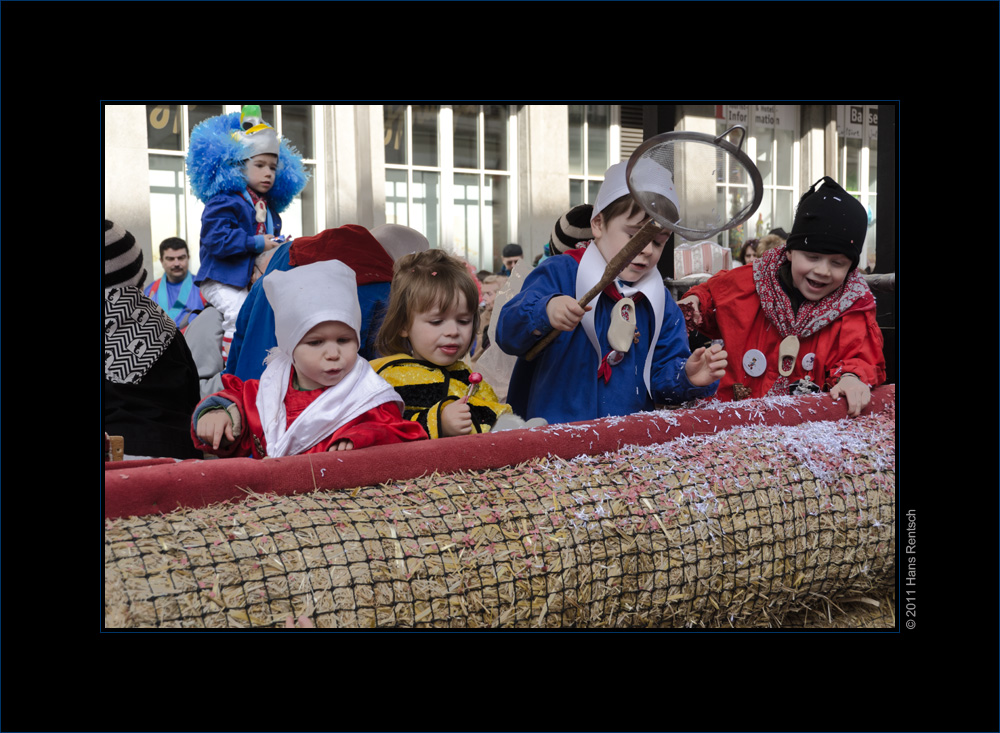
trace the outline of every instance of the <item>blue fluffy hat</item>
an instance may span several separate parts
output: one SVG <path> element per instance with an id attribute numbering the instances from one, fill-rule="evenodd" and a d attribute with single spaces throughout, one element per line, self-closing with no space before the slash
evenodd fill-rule
<path id="1" fill-rule="evenodd" d="M 210 118 L 200 123 L 192 130 L 186 164 L 187 172 L 194 195 L 204 203 L 219 193 L 243 191 L 247 185 L 244 173 L 244 161 L 255 153 L 245 140 L 246 135 L 241 125 L 241 113 L 233 113 Z M 284 137 L 278 137 L 278 163 L 274 184 L 266 196 L 269 205 L 278 213 L 283 212 L 307 183 L 308 176 L 299 153 Z"/>

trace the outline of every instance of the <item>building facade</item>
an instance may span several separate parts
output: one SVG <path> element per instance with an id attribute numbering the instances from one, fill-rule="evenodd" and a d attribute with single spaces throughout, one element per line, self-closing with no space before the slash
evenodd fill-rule
<path id="1" fill-rule="evenodd" d="M 761 172 L 765 196 L 758 211 L 739 229 L 717 235 L 718 242 L 737 250 L 742 240 L 778 228 L 790 231 L 796 202 L 809 185 L 828 174 L 866 205 L 871 223 L 861 265 L 875 271 L 877 232 L 878 104 L 825 105 L 752 104 L 642 105 L 575 104 L 547 105 L 335 105 L 261 105 L 264 117 L 299 150 L 312 177 L 305 189 L 283 216 L 283 232 L 300 237 L 352 222 L 370 228 L 389 221 L 411 226 L 427 236 L 432 245 L 465 257 L 476 269 L 499 270 L 501 249 L 511 241 L 520 244 L 529 260 L 542 253 L 557 218 L 578 203 L 593 202 L 608 165 L 627 158 L 643 139 L 673 129 L 721 134 L 736 124 L 747 128 L 743 148 Z M 123 223 L 143 246 L 154 278 L 161 274 L 156 254 L 159 241 L 175 235 L 188 241 L 194 272 L 199 265 L 198 242 L 202 205 L 191 194 L 184 163 L 191 128 L 208 117 L 239 110 L 239 105 L 213 104 L 104 105 L 105 217 Z M 742 181 L 718 180 L 719 205 L 736 205 L 746 191 Z"/>

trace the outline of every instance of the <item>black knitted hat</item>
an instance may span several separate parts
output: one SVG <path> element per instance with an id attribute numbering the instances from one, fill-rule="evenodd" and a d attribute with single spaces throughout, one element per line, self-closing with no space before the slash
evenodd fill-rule
<path id="1" fill-rule="evenodd" d="M 843 254 L 852 260 L 852 269 L 858 266 L 868 226 L 868 217 L 864 206 L 830 177 L 824 177 L 815 183 L 800 199 L 796 212 L 791 233 L 788 237 L 786 251 L 797 250 L 816 252 L 824 254 Z"/>

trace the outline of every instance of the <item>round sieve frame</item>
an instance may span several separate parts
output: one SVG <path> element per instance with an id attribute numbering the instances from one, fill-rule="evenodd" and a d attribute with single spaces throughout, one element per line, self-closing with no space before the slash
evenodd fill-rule
<path id="1" fill-rule="evenodd" d="M 751 159 L 741 148 L 746 132 L 743 126 L 733 126 L 720 135 L 685 131 L 676 131 L 659 134 L 641 143 L 629 158 L 626 168 L 626 182 L 632 196 L 661 227 L 691 241 L 709 238 L 720 232 L 730 229 L 749 219 L 758 210 L 763 198 L 763 186 L 761 174 Z M 746 188 L 748 203 L 725 219 L 717 212 L 715 221 L 703 221 L 691 226 L 690 205 L 694 197 L 686 189 L 692 185 L 692 175 L 685 169 L 695 165 L 712 166 L 710 173 L 698 172 L 707 179 L 716 175 L 720 165 L 745 175 L 746 183 L 735 184 L 736 189 Z M 634 179 L 637 164 L 650 160 L 668 170 L 678 188 L 678 197 L 683 209 L 679 212 L 670 201 L 655 192 L 643 190 Z M 725 138 L 735 131 L 739 131 L 742 135 L 737 146 Z M 717 190 L 714 185 L 711 194 L 713 201 Z M 705 156 L 711 152 L 711 160 Z"/>

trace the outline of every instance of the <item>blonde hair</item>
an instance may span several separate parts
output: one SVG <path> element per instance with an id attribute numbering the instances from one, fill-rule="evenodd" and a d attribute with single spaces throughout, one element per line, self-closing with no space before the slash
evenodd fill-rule
<path id="1" fill-rule="evenodd" d="M 447 308 L 460 293 L 465 296 L 467 306 L 473 318 L 473 333 L 479 333 L 479 292 L 476 284 L 466 266 L 458 259 L 441 250 L 432 249 L 407 255 L 396 261 L 394 271 L 388 307 L 376 339 L 375 348 L 383 357 L 401 353 L 413 353 L 408 340 L 401 336 L 401 331 L 410 329 L 415 315 L 436 308 Z"/>
<path id="2" fill-rule="evenodd" d="M 759 257 L 768 250 L 785 244 L 785 240 L 779 236 L 774 234 L 769 234 L 760 238 L 755 249 L 755 254 Z"/>

